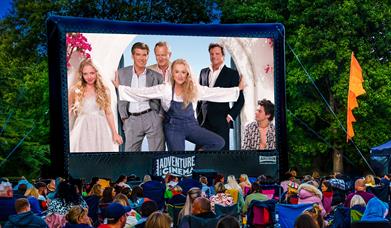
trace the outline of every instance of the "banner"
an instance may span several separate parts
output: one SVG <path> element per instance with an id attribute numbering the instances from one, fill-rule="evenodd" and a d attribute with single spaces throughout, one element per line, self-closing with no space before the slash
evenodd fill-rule
<path id="1" fill-rule="evenodd" d="M 195 155 L 192 155 L 188 156 L 167 156 L 159 157 L 155 158 L 153 166 L 154 175 L 159 176 L 163 176 L 169 173 L 176 176 L 191 176 L 196 163 L 195 162 Z"/>

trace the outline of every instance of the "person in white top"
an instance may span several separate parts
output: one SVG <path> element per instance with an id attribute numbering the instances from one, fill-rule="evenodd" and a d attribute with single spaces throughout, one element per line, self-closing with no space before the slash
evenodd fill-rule
<path id="1" fill-rule="evenodd" d="M 192 80 L 192 77 L 189 64 L 184 59 L 178 59 L 173 62 L 171 68 L 172 73 L 171 84 L 164 84 L 142 89 L 119 85 L 117 78 L 113 83 L 118 88 L 120 100 L 133 101 L 144 101 L 150 99 L 160 99 L 162 102 L 162 107 L 166 112 L 164 120 L 164 131 L 167 144 L 169 151 L 185 151 L 185 140 L 187 140 L 201 146 L 200 150 L 219 150 L 223 147 L 225 142 L 222 137 L 204 128 L 200 127 L 195 117 L 193 106 L 198 100 L 206 100 L 216 102 L 228 102 L 237 100 L 241 90 L 244 88 L 244 81 L 240 82 L 239 87 L 223 88 L 210 88 L 206 86 L 202 86 Z"/>

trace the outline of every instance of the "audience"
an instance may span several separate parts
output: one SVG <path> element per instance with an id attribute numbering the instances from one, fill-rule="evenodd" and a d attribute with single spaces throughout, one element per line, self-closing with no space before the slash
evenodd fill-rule
<path id="1" fill-rule="evenodd" d="M 322 182 L 321 186 L 321 190 L 323 195 L 322 202 L 325 210 L 328 215 L 331 212 L 332 208 L 331 206 L 333 197 L 333 192 L 331 184 L 327 181 L 326 180 Z"/>
<path id="2" fill-rule="evenodd" d="M 207 177 L 203 176 L 200 176 L 199 181 L 200 182 L 202 186 L 201 191 L 202 189 L 202 193 L 204 197 L 210 197 L 211 193 L 212 195 L 212 191 L 211 189 L 208 185 L 208 181 Z"/>
<path id="3" fill-rule="evenodd" d="M 49 202 L 48 207 L 48 214 L 53 214 L 66 215 L 71 207 L 80 205 L 84 208 L 87 208 L 87 204 L 77 192 L 77 191 L 76 187 L 72 185 L 68 182 L 64 181 L 59 184 L 57 193 L 56 194 L 54 199 Z"/>
<path id="4" fill-rule="evenodd" d="M 130 196 L 129 199 L 130 206 L 134 209 L 136 209 L 140 208 L 143 203 L 151 200 L 143 196 L 143 191 L 142 187 L 138 186 L 134 186 L 133 188 Z"/>
<path id="5" fill-rule="evenodd" d="M 230 206 L 234 204 L 233 198 L 228 194 L 226 194 L 226 190 L 225 186 L 222 182 L 218 182 L 215 186 L 215 190 L 216 194 L 211 196 L 210 199 L 210 200 L 212 211 L 214 211 L 215 205 L 216 204 L 223 206 Z"/>
<path id="6" fill-rule="evenodd" d="M 239 179 L 240 183 L 239 184 L 242 189 L 242 192 L 244 196 L 248 194 L 247 193 L 251 190 L 251 182 L 250 182 L 248 177 L 247 174 L 241 174 Z"/>
<path id="7" fill-rule="evenodd" d="M 171 226 L 172 219 L 166 214 L 159 211 L 155 211 L 157 212 L 153 212 L 148 218 L 145 225 L 145 228 L 170 228 Z"/>
<path id="8" fill-rule="evenodd" d="M 130 187 L 127 183 L 127 176 L 123 175 L 120 175 L 118 179 L 116 181 L 116 186 L 119 186 L 121 188 L 126 188 L 124 187 L 130 188 Z"/>
<path id="9" fill-rule="evenodd" d="M 294 226 L 296 228 L 319 228 L 319 227 L 316 221 L 308 214 L 301 214 L 301 215 L 297 217 Z"/>
<path id="10" fill-rule="evenodd" d="M 201 189 L 194 187 L 196 188 L 192 188 L 188 191 L 185 204 L 181 211 L 179 212 L 178 217 L 178 222 L 180 222 L 183 217 L 187 215 L 191 215 L 192 213 L 192 207 L 193 203 L 196 198 L 201 197 L 202 191 L 201 193 Z"/>
<path id="11" fill-rule="evenodd" d="M 211 208 L 211 203 L 209 200 L 209 199 L 203 197 L 199 197 L 195 199 L 192 206 L 192 215 L 202 218 L 216 218 L 216 216 L 213 212 Z"/>
<path id="12" fill-rule="evenodd" d="M 322 193 L 317 187 L 312 184 L 310 184 L 304 183 L 300 185 L 298 191 L 299 201 L 298 199 L 298 204 L 305 204 L 309 203 L 318 204 L 321 209 L 321 214 L 323 217 L 326 213 L 326 212 L 323 206 L 322 201 L 323 194 Z"/>
<path id="13" fill-rule="evenodd" d="M 268 200 L 267 196 L 261 193 L 262 189 L 260 184 L 258 183 L 260 182 L 254 182 L 252 185 L 252 189 L 251 194 L 248 195 L 245 200 L 245 203 L 242 209 L 242 213 L 246 214 L 249 204 L 250 206 L 251 201 L 255 200 L 262 201 Z"/>
<path id="14" fill-rule="evenodd" d="M 178 205 L 184 205 L 177 218 L 179 227 L 229 227 L 236 228 L 241 226 L 236 217 L 226 216 L 217 217 L 213 210 L 216 204 L 227 206 L 235 205 L 235 195 L 237 200 L 237 205 L 244 217 L 252 200 L 263 201 L 268 200 L 267 196 L 262 193 L 262 186 L 281 183 L 272 183 L 267 181 L 250 183 L 247 175 L 242 174 L 239 185 L 233 175 L 227 176 L 227 184 L 224 185 L 224 175 L 219 175 L 216 179 L 215 189 L 211 191 L 206 177 L 200 176 L 199 181 L 187 178 L 182 180 L 172 175 L 167 175 L 166 180 L 150 181 L 146 176 L 146 181 L 142 186 L 149 188 L 149 192 L 155 199 L 144 198 L 143 188 L 137 185 L 132 188 L 126 186 L 126 175 L 121 175 L 115 183 L 96 181 L 86 184 L 79 180 L 72 179 L 71 182 L 58 178 L 54 199 L 46 198 L 48 189 L 54 189 L 52 184 L 46 185 L 43 181 L 31 184 L 25 179 L 20 180 L 16 186 L 13 194 L 9 183 L 10 195 L 6 191 L 7 183 L 5 178 L 0 178 L 0 216 L 6 224 L 2 227 L 61 227 L 65 228 L 80 227 L 121 227 L 132 228 L 148 227 L 167 228 L 172 226 L 172 218 L 166 214 L 167 210 L 164 206 L 169 204 Z M 366 191 L 366 187 L 377 189 L 380 185 L 388 187 L 386 182 L 375 185 L 375 177 L 368 175 L 364 178 L 357 179 L 354 183 L 354 192 L 348 194 L 348 189 L 352 189 L 352 181 L 327 177 L 320 181 L 320 174 L 306 175 L 302 180 L 294 179 L 292 173 L 288 174 L 287 188 L 281 202 L 290 204 L 295 203 L 292 199 L 298 194 L 298 203 L 312 203 L 313 207 L 304 211 L 296 220 L 295 227 L 314 227 L 323 228 L 327 224 L 338 226 L 338 220 L 344 219 L 344 223 L 348 220 L 355 224 L 363 222 L 378 222 L 382 223 L 387 221 L 389 199 L 385 198 L 385 204 L 381 199 Z M 333 202 L 335 197 L 342 199 L 349 208 L 339 207 L 333 211 Z M 243 196 L 243 192 L 251 185 L 251 192 L 247 195 L 244 203 L 239 203 Z M 89 188 L 89 192 L 84 201 L 80 191 L 93 183 Z M 186 196 L 182 194 L 182 186 L 190 187 L 196 183 L 199 187 L 191 187 Z M 161 194 L 161 187 L 166 185 L 166 195 Z M 43 213 L 44 221 L 33 213 L 39 214 Z M 164 203 L 159 212 L 157 202 Z M 335 188 L 343 194 L 335 196 Z M 102 191 L 103 186 L 116 186 L 117 191 L 112 187 L 107 187 Z M 48 204 L 47 216 L 43 211 Z M 261 175 L 259 179 L 264 180 L 267 176 Z M 6 206 L 12 202 L 11 208 Z M 344 193 L 348 197 L 341 197 Z M 210 195 L 209 199 L 203 196 Z M 303 181 L 299 186 L 298 181 Z"/>
<path id="15" fill-rule="evenodd" d="M 9 216 L 9 220 L 4 226 L 4 228 L 21 227 L 48 227 L 44 220 L 41 218 L 35 215 L 34 214 L 31 210 L 29 202 L 26 198 L 20 198 L 15 201 L 15 209 L 17 214 L 15 215 L 11 215 Z"/>
<path id="16" fill-rule="evenodd" d="M 80 206 L 73 206 L 66 215 L 65 219 L 66 217 L 67 222 L 64 228 L 90 228 L 92 227 L 92 223 L 90 218 L 88 215 L 88 209 L 84 208 Z"/>
<path id="17" fill-rule="evenodd" d="M 140 210 L 141 218 L 138 222 L 136 226 L 134 227 L 139 228 L 144 228 L 146 223 L 146 221 L 151 214 L 156 211 L 158 211 L 158 206 L 156 202 L 152 201 L 148 201 L 143 203 Z"/>
<path id="18" fill-rule="evenodd" d="M 367 202 L 375 196 L 371 193 L 366 192 L 366 190 L 365 179 L 357 179 L 355 182 L 355 192 L 349 194 L 346 198 L 345 203 L 345 207 L 349 207 L 350 206 L 350 202 L 353 196 L 355 195 L 359 195 L 363 198 L 366 203 L 369 203 Z"/>
<path id="19" fill-rule="evenodd" d="M 121 228 L 125 227 L 126 221 L 126 213 L 131 210 L 130 209 L 130 208 L 125 207 L 118 203 L 111 203 L 106 207 L 105 212 L 105 217 L 107 221 L 107 224 L 101 224 L 97 227 L 100 228 Z"/>
<path id="20" fill-rule="evenodd" d="M 364 213 L 366 206 L 366 204 L 363 198 L 359 195 L 354 195 L 351 200 L 350 203 L 350 215 L 351 221 L 352 223 L 358 221 L 360 221 Z"/>

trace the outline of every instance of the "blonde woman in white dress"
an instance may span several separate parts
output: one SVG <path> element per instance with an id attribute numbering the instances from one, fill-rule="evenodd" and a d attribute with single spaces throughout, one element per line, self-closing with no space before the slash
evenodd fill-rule
<path id="1" fill-rule="evenodd" d="M 75 121 L 70 131 L 70 152 L 112 152 L 114 148 L 113 143 L 120 144 L 124 143 L 121 137 L 115 128 L 113 114 L 111 110 L 109 90 L 102 84 L 102 78 L 97 69 L 90 59 L 85 59 L 80 64 L 78 72 L 79 76 L 77 83 L 70 89 L 68 101 L 69 107 L 68 107 L 70 119 L 74 116 L 75 117 Z"/>

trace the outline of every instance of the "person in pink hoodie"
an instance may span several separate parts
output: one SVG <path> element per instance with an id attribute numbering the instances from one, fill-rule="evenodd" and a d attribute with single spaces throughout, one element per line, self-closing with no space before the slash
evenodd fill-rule
<path id="1" fill-rule="evenodd" d="M 299 192 L 298 195 L 299 197 L 298 204 L 303 204 L 310 203 L 314 204 L 314 203 L 318 204 L 321 209 L 321 213 L 322 217 L 326 214 L 326 212 L 323 205 L 322 200 L 323 195 L 321 191 L 315 186 L 307 183 L 304 183 L 300 185 L 298 191 Z"/>

